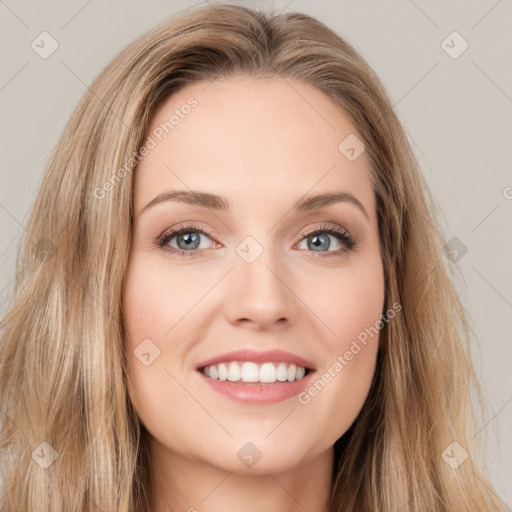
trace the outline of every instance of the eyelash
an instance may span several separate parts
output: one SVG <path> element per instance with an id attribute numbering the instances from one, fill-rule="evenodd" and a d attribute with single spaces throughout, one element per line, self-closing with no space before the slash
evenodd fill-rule
<path id="1" fill-rule="evenodd" d="M 357 239 L 351 235 L 345 230 L 328 224 L 324 224 L 315 230 L 302 234 L 301 242 L 306 238 L 312 235 L 327 234 L 334 236 L 345 246 L 335 251 L 322 252 L 320 250 L 317 254 L 321 257 L 341 257 L 356 248 L 358 243 Z M 212 233 L 207 229 L 203 229 L 198 227 L 193 224 L 187 224 L 166 232 L 157 237 L 154 241 L 155 246 L 164 250 L 169 253 L 176 254 L 187 257 L 201 256 L 204 249 L 189 250 L 189 251 L 167 246 L 165 245 L 176 236 L 181 234 L 193 232 L 201 233 L 212 239 Z M 313 253 L 318 251 L 309 251 Z"/>

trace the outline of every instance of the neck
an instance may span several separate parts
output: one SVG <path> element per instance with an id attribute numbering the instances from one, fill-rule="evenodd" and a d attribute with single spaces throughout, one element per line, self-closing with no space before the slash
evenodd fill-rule
<path id="1" fill-rule="evenodd" d="M 150 444 L 151 473 L 150 498 L 151 512 L 169 512 L 173 511 L 194 512 L 240 512 L 254 512 L 264 510 L 268 512 L 295 512 L 301 510 L 311 512 L 327 512 L 332 482 L 332 469 L 334 454 L 331 449 L 286 470 L 278 472 L 267 471 L 257 474 L 243 474 L 221 469 L 204 461 L 185 457 L 179 453 L 171 452 L 152 438 Z"/>

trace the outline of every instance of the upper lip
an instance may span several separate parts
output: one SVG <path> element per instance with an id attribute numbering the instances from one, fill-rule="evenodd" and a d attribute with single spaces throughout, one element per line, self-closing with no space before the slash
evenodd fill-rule
<path id="1" fill-rule="evenodd" d="M 205 367 L 224 362 L 235 361 L 266 362 L 289 362 L 308 369 L 312 370 L 316 369 L 313 363 L 303 358 L 292 353 L 281 350 L 258 351 L 250 349 L 242 349 L 222 354 L 208 359 L 198 364 L 195 368 L 198 370 Z"/>

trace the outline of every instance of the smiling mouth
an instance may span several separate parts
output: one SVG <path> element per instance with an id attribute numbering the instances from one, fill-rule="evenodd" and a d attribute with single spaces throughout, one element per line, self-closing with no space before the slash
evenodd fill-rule
<path id="1" fill-rule="evenodd" d="M 229 361 L 231 362 L 220 363 L 198 368 L 198 371 L 208 378 L 213 380 L 230 382 L 242 384 L 275 384 L 299 381 L 314 370 L 291 363 L 282 362 L 278 363 L 272 362 L 266 362 L 258 363 L 250 361 Z"/>

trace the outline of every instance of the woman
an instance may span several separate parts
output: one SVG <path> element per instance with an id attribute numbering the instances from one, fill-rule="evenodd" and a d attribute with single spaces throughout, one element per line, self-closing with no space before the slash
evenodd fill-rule
<path id="1" fill-rule="evenodd" d="M 49 164 L 30 221 L 17 273 L 13 305 L 3 320 L 1 353 L 2 461 L 5 486 L 2 511 L 161 511 L 168 510 L 451 511 L 500 511 L 500 503 L 481 472 L 478 447 L 470 437 L 470 384 L 476 384 L 467 345 L 468 325 L 441 253 L 443 241 L 428 191 L 398 119 L 378 78 L 353 48 L 319 21 L 299 13 L 272 16 L 240 6 L 217 3 L 168 20 L 124 49 L 97 78 L 71 118 Z"/>

